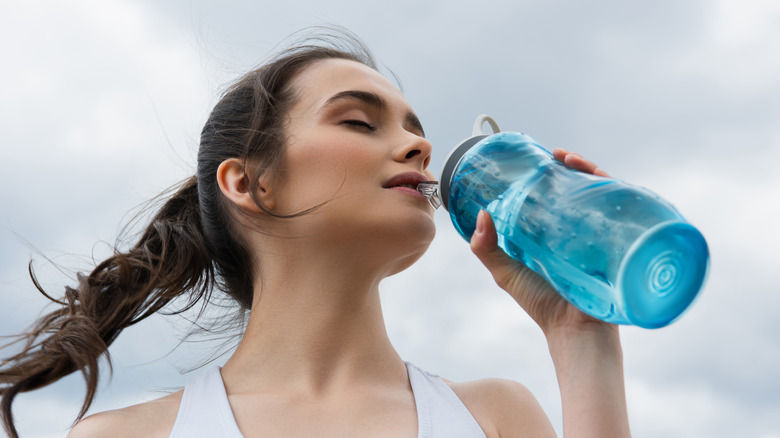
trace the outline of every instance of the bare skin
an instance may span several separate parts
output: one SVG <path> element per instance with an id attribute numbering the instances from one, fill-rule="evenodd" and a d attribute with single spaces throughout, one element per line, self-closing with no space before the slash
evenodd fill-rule
<path id="1" fill-rule="evenodd" d="M 356 62 L 326 59 L 302 71 L 292 83 L 300 93 L 289 113 L 285 172 L 261 182 L 258 195 L 264 203 L 282 213 L 299 211 L 329 200 L 322 208 L 298 218 L 279 220 L 264 215 L 253 224 L 271 232 L 264 235 L 247 226 L 243 233 L 263 274 L 255 283 L 255 298 L 247 330 L 239 346 L 221 370 L 226 390 L 238 427 L 246 438 L 270 436 L 344 436 L 417 437 L 416 409 L 405 365 L 387 338 L 377 287 L 382 279 L 406 269 L 424 253 L 434 236 L 433 211 L 425 199 L 406 191 L 383 187 L 392 176 L 411 171 L 434 180 L 427 167 L 432 149 L 401 92 L 378 73 Z M 628 437 L 618 328 L 587 317 L 561 299 L 542 279 L 496 247 L 496 235 L 490 216 L 483 212 L 470 247 L 498 282 L 538 323 L 548 340 L 561 388 L 566 436 Z M 555 436 L 552 426 L 532 394 L 519 383 L 497 378 L 463 383 L 448 382 L 489 437 Z M 69 437 L 118 436 L 169 436 L 183 394 L 179 392 L 154 401 L 88 417 L 73 428 Z M 226 160 L 216 175 L 224 195 L 234 204 L 250 212 L 262 214 L 249 195 L 243 169 L 239 160 Z M 555 158 L 578 170 L 597 173 L 596 165 L 576 155 L 558 149 Z M 355 96 L 333 99 L 353 90 L 378 95 L 384 103 L 380 105 Z"/>

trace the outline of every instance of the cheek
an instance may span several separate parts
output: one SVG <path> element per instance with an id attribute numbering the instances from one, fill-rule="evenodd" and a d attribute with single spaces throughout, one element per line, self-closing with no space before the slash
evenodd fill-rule
<path id="1" fill-rule="evenodd" d="M 331 144 L 305 148 L 301 147 L 290 148 L 288 158 L 283 175 L 283 199 L 277 204 L 287 212 L 304 210 L 341 196 L 352 192 L 368 174 L 366 161 L 345 147 Z"/>

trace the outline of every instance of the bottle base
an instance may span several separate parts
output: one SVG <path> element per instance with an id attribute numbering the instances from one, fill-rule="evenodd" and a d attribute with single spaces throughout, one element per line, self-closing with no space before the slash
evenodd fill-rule
<path id="1" fill-rule="evenodd" d="M 709 265 L 709 253 L 705 239 L 697 229 L 687 223 L 679 222 L 668 222 L 657 225 L 646 232 L 630 248 L 620 268 L 617 281 L 622 297 L 626 319 L 632 324 L 645 328 L 660 328 L 673 322 L 687 309 L 697 296 L 706 278 Z"/>

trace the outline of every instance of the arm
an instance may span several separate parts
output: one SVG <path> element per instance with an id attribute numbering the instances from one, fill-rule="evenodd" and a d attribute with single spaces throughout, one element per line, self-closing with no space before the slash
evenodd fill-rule
<path id="1" fill-rule="evenodd" d="M 110 436 L 120 438 L 125 436 L 129 437 L 132 430 L 132 424 L 120 411 L 109 411 L 95 414 L 80 420 L 71 430 L 66 438 L 93 438 Z"/>
<path id="2" fill-rule="evenodd" d="M 179 391 L 154 400 L 120 409 L 107 411 L 91 415 L 78 422 L 71 430 L 66 438 L 82 438 L 105 437 L 119 438 L 128 437 L 168 437 L 172 431 L 182 397 L 183 391 Z"/>
<path id="3" fill-rule="evenodd" d="M 595 319 L 581 312 L 561 298 L 542 278 L 519 262 L 506 255 L 497 245 L 497 238 L 494 226 L 489 214 L 484 211 L 478 216 L 477 229 L 471 241 L 472 250 L 490 271 L 498 285 L 505 290 L 522 306 L 541 328 L 546 337 L 555 368 L 562 396 L 565 437 L 630 437 L 625 397 L 622 356 L 618 327 Z M 588 161 L 562 150 L 557 150 L 553 152 L 557 159 L 576 169 L 605 176 L 604 172 Z"/>
<path id="4" fill-rule="evenodd" d="M 562 398 L 564 431 L 566 437 L 630 437 L 628 422 L 624 384 L 621 347 L 617 327 L 605 325 L 601 327 L 590 327 L 574 329 L 566 329 L 547 338 L 556 371 Z"/>

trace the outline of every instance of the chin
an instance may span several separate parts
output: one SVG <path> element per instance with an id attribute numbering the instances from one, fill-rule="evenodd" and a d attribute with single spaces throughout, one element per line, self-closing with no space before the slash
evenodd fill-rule
<path id="1" fill-rule="evenodd" d="M 424 255 L 435 237 L 436 227 L 431 211 L 420 208 L 412 210 L 403 208 L 397 208 L 392 210 L 376 208 L 363 210 L 361 215 L 351 212 L 317 221 L 321 227 L 317 230 L 310 228 L 309 231 L 322 237 L 325 244 L 331 246 L 344 246 L 359 257 L 385 272 L 387 276 L 400 272 L 408 268 Z M 339 224 L 337 228 L 332 225 Z"/>

